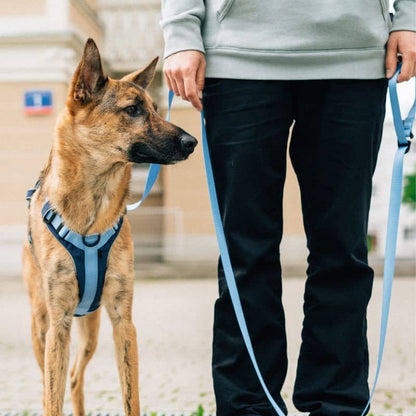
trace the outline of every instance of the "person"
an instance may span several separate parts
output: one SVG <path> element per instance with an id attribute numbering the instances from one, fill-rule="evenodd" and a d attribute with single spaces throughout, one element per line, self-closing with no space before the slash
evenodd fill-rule
<path id="1" fill-rule="evenodd" d="M 289 154 L 300 185 L 303 219 L 309 253 L 304 299 L 304 318 L 293 400 L 297 410 L 313 415 L 338 416 L 360 415 L 369 399 L 368 378 L 369 363 L 366 332 L 366 312 L 372 289 L 373 271 L 368 265 L 366 239 L 372 180 L 382 133 L 387 81 L 395 73 L 399 53 L 402 59 L 401 82 L 416 74 L 416 9 L 414 0 L 396 0 L 395 15 L 392 23 L 387 0 L 314 1 L 304 0 L 162 0 L 162 25 L 165 42 L 164 73 L 168 87 L 199 110 L 204 109 L 208 139 L 222 219 L 232 263 L 256 357 L 266 384 L 281 409 L 287 411 L 281 392 L 287 369 L 285 318 L 281 300 L 282 290 L 279 246 L 282 236 L 282 200 L 289 131 L 292 127 Z M 219 297 L 215 302 L 212 371 L 218 416 L 275 415 L 258 381 L 241 336 L 232 307 L 222 267 L 219 261 Z"/>

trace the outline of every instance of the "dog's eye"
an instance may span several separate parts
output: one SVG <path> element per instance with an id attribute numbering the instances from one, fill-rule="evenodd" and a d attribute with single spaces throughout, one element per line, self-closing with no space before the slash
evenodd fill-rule
<path id="1" fill-rule="evenodd" d="M 139 108 L 135 105 L 132 105 L 125 108 L 124 109 L 124 110 L 128 115 L 133 117 L 138 116 L 140 112 Z"/>

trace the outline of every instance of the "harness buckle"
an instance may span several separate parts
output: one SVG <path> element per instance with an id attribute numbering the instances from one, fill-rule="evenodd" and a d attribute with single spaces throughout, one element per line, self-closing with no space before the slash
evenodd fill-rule
<path id="1" fill-rule="evenodd" d="M 399 148 L 403 148 L 404 147 L 406 149 L 405 152 L 406 155 L 409 151 L 412 143 L 412 140 L 410 139 L 406 139 L 406 143 L 400 143 L 399 141 L 398 146 Z M 412 136 L 411 138 L 413 138 Z"/>
<path id="2" fill-rule="evenodd" d="M 413 135 L 412 133 L 410 137 L 409 135 L 409 139 L 407 139 L 406 138 L 407 142 L 406 144 L 399 144 L 399 147 L 404 147 L 406 148 L 405 153 L 406 154 L 408 153 L 411 147 L 413 136 Z"/>
<path id="3" fill-rule="evenodd" d="M 409 152 L 411 146 L 412 140 L 414 137 L 414 135 L 411 129 L 411 123 L 410 125 L 407 121 L 409 120 L 402 120 L 404 133 L 407 142 L 406 144 L 402 143 L 404 144 L 399 143 L 399 147 L 406 147 L 406 149 L 405 154 Z"/>
<path id="4" fill-rule="evenodd" d="M 57 214 L 51 209 L 49 209 L 46 213 L 43 218 L 44 222 L 50 225 L 55 218 Z"/>

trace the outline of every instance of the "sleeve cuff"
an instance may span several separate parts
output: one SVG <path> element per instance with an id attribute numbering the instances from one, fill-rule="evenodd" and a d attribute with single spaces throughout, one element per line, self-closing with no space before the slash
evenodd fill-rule
<path id="1" fill-rule="evenodd" d="M 201 34 L 199 20 L 198 22 L 194 22 L 188 19 L 178 20 L 166 23 L 162 23 L 163 32 L 165 44 L 164 53 L 164 59 L 175 53 L 186 50 L 196 50 L 205 53 L 205 50 Z"/>
<path id="2" fill-rule="evenodd" d="M 391 31 L 399 31 L 403 30 L 412 31 L 416 31 L 416 0 L 402 0 L 395 2 L 395 12 L 391 29 Z"/>

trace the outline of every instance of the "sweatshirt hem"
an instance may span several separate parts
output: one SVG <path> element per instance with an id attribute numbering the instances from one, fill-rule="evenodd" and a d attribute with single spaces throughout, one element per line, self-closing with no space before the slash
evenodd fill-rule
<path id="1" fill-rule="evenodd" d="M 277 52 L 264 52 L 222 48 L 218 49 L 206 48 L 207 65 L 206 72 L 206 77 L 215 78 L 290 80 L 333 79 L 374 79 L 385 78 L 385 48 L 346 50 L 340 50 Z"/>

